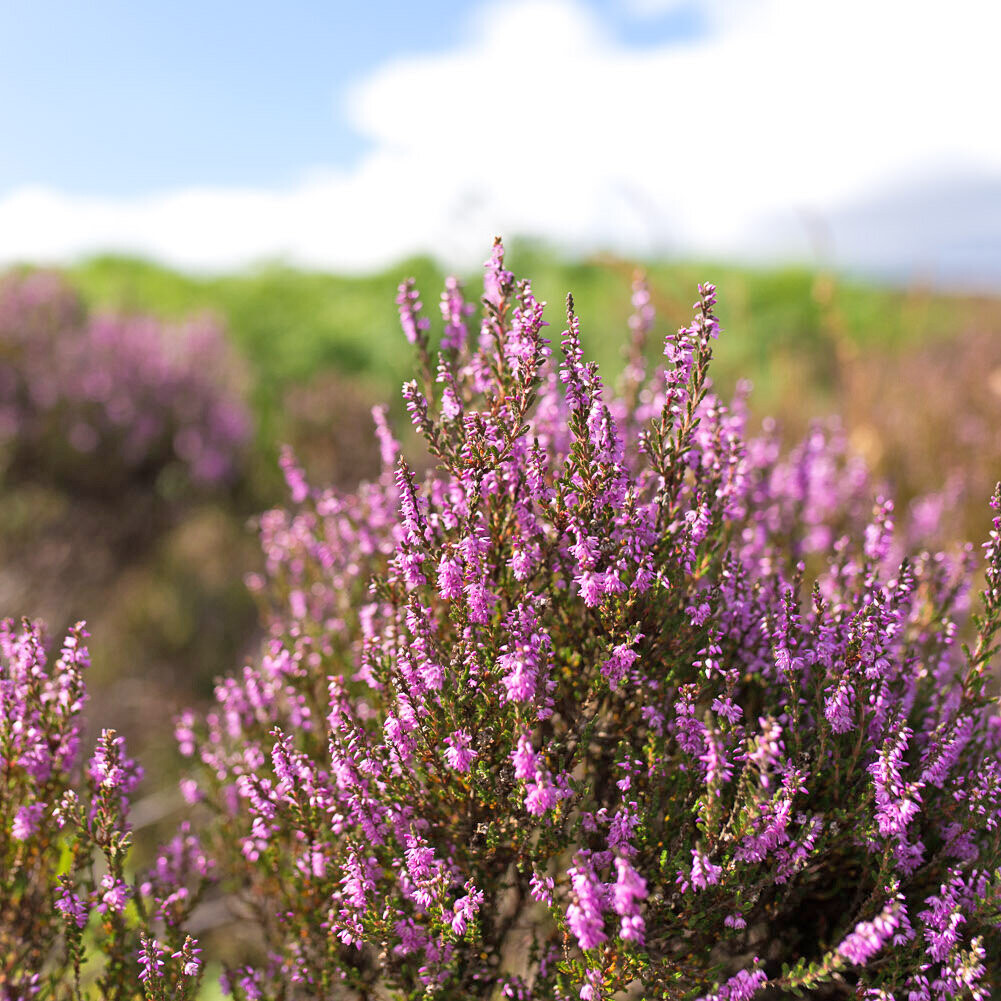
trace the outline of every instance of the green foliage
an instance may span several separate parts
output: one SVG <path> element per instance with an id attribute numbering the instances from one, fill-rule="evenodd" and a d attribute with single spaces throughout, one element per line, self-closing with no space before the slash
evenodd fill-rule
<path id="1" fill-rule="evenodd" d="M 204 308 L 223 317 L 237 346 L 251 363 L 255 384 L 254 398 L 265 442 L 281 429 L 281 392 L 327 369 L 369 378 L 376 395 L 393 395 L 410 372 L 407 353 L 401 350 L 394 296 L 401 274 L 413 275 L 421 288 L 441 287 L 445 272 L 429 258 L 415 258 L 368 276 L 334 275 L 273 264 L 242 273 L 216 276 L 187 275 L 147 261 L 120 257 L 98 257 L 72 268 L 70 276 L 92 306 L 149 312 L 176 319 Z M 881 288 L 859 282 L 837 282 L 806 268 L 753 269 L 660 259 L 642 263 L 666 329 L 683 325 L 690 312 L 690 290 L 704 273 L 717 274 L 730 293 L 719 318 L 727 328 L 738 332 L 721 349 L 714 378 L 727 393 L 740 375 L 755 383 L 755 404 L 762 413 L 775 412 L 794 382 L 801 387 L 804 372 L 815 392 L 813 413 L 829 410 L 838 351 L 891 348 L 954 328 L 956 303 L 949 295 L 921 296 L 921 309 L 914 310 L 915 293 Z M 537 244 L 516 243 L 507 257 L 519 271 L 533 273 L 539 299 L 557 304 L 570 287 L 586 322 L 582 334 L 585 350 L 610 376 L 622 368 L 621 347 L 629 308 L 628 293 L 634 263 L 606 255 L 575 261 Z M 436 314 L 436 302 L 427 302 L 428 313 Z"/>

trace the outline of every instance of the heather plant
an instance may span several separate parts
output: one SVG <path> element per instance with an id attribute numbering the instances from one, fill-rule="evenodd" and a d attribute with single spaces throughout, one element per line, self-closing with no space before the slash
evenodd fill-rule
<path id="1" fill-rule="evenodd" d="M 140 880 L 128 868 L 131 833 L 127 815 L 129 798 L 142 773 L 126 754 L 122 737 L 104 729 L 88 762 L 81 768 L 81 712 L 86 698 L 85 671 L 90 664 L 82 622 L 72 629 L 54 662 L 49 660 L 39 625 L 8 620 L 0 623 L 0 929 L 0 997 L 5 1001 L 150 998 L 182 1001 L 195 995 L 202 973 L 198 945 L 180 929 L 211 877 L 209 863 L 186 827 L 159 853 L 152 871 Z"/>
<path id="2" fill-rule="evenodd" d="M 238 474 L 250 432 L 250 418 L 240 396 L 235 360 L 218 325 L 205 317 L 170 326 L 150 317 L 100 313 L 89 316 L 78 296 L 54 273 L 36 272 L 23 275 L 12 273 L 0 279 L 0 441 L 10 466 L 50 476 L 75 488 L 112 492 L 135 480 L 153 480 L 169 467 L 179 469 L 195 486 L 217 486 L 231 481 Z"/>
<path id="3" fill-rule="evenodd" d="M 930 554 L 899 538 L 891 500 L 879 494 L 834 427 L 817 426 L 802 445 L 784 455 L 774 429 L 749 437 L 742 395 L 728 405 L 713 392 L 708 372 L 719 327 L 714 286 L 700 285 L 693 324 L 664 339 L 664 363 L 651 371 L 643 359 L 654 321 L 648 290 L 636 282 L 625 375 L 612 393 L 582 353 L 579 321 L 570 298 L 558 357 L 551 352 L 542 303 L 506 269 L 499 242 L 487 262 L 478 322 L 459 282 L 449 281 L 440 301 L 444 332 L 436 346 L 414 283 L 403 283 L 397 301 L 404 333 L 416 352 L 417 378 L 402 389 L 412 423 L 425 440 L 432 468 L 421 478 L 401 452 L 381 409 L 374 412 L 384 471 L 352 493 L 311 487 L 290 451 L 281 458 L 294 506 L 262 517 L 266 573 L 250 582 L 269 610 L 270 633 L 260 660 L 218 683 L 214 708 L 178 720 L 180 749 L 196 763 L 181 785 L 224 891 L 238 901 L 245 957 L 223 980 L 234 998 L 433 997 L 743 999 L 797 994 L 918 1000 L 989 997 L 1001 981 L 1000 720 L 988 687 L 1001 617 L 1001 490 L 996 491 L 981 612 L 968 615 L 971 553 Z"/>

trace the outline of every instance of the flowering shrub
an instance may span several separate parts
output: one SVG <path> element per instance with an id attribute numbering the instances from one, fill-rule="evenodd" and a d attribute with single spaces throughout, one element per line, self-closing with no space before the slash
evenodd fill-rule
<path id="1" fill-rule="evenodd" d="M 741 397 L 729 407 L 711 391 L 708 370 L 718 329 L 715 287 L 701 286 L 693 325 L 665 338 L 665 364 L 648 373 L 644 348 L 653 320 L 648 293 L 636 283 L 628 367 L 615 395 L 583 355 L 572 300 L 557 361 L 544 335 L 543 304 L 505 269 L 499 242 L 487 264 L 478 339 L 461 285 L 450 281 L 440 302 L 445 332 L 435 352 L 417 289 L 405 282 L 397 299 L 404 333 L 417 352 L 418 379 L 403 386 L 408 411 L 436 464 L 421 480 L 401 454 L 381 410 L 375 413 L 384 473 L 352 494 L 310 487 L 290 452 L 282 460 L 295 508 L 263 517 L 267 578 L 251 581 L 271 608 L 271 633 L 260 661 L 218 684 L 214 710 L 179 720 L 180 749 L 200 763 L 182 785 L 222 884 L 254 923 L 262 947 L 224 978 L 234 998 L 413 997 L 606 998 L 623 991 L 646 998 L 744 999 L 810 991 L 817 996 L 924 999 L 987 998 L 1000 983 L 1001 723 L 986 689 L 1001 616 L 1001 511 L 993 519 L 983 611 L 966 624 L 970 558 L 906 551 L 894 530 L 893 507 L 823 427 L 784 459 L 773 431 L 748 439 Z"/>
<path id="2" fill-rule="evenodd" d="M 220 329 L 206 318 L 169 326 L 151 318 L 100 314 L 88 317 L 78 297 L 53 273 L 39 272 L 0 278 L 0 440 L 13 455 L 11 462 L 51 473 L 75 486 L 115 491 L 128 479 L 156 476 L 169 463 L 177 463 L 196 485 L 214 485 L 230 480 L 239 469 L 241 452 L 250 434 L 250 419 L 233 383 L 234 362 Z"/>
<path id="3" fill-rule="evenodd" d="M 211 866 L 186 828 L 161 852 L 151 873 L 140 882 L 127 871 L 131 834 L 127 819 L 128 799 L 142 772 L 125 753 L 123 738 L 105 729 L 81 776 L 79 767 L 80 715 L 85 699 L 84 672 L 89 663 L 83 624 L 78 624 L 65 640 L 58 659 L 49 664 L 38 625 L 0 622 L 0 909 L 0 998 L 6 1001 L 97 996 L 105 1000 L 144 997 L 181 1000 L 192 997 L 202 976 L 198 945 L 180 929 L 208 882 Z M 161 926 L 160 941 L 152 936 Z"/>

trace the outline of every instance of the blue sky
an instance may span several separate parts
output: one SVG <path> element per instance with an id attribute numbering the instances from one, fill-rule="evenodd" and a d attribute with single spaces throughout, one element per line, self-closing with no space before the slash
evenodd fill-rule
<path id="1" fill-rule="evenodd" d="M 340 3 L 180 2 L 165 4 L 5 0 L 0 18 L 0 261 L 64 261 L 101 251 L 135 252 L 193 270 L 226 270 L 276 258 L 307 266 L 362 271 L 423 251 L 464 267 L 481 258 L 494 233 L 538 237 L 580 254 L 599 248 L 630 254 L 710 255 L 750 261 L 800 260 L 908 280 L 916 276 L 949 284 L 1001 285 L 1001 132 L 995 128 L 1001 4 L 954 0 L 946 7 L 895 0 L 509 0 Z"/>
<path id="2" fill-rule="evenodd" d="M 31 184 L 48 185 L 76 195 L 132 195 L 186 185 L 287 185 L 311 167 L 354 164 L 367 145 L 345 117 L 342 94 L 348 85 L 378 65 L 409 54 L 448 50 L 466 36 L 476 5 L 448 0 L 289 3 L 179 0 L 170 4 L 51 0 L 8 0 L 0 6 L 0 136 L 0 191 Z M 697 5 L 686 5 L 642 16 L 611 0 L 590 4 L 614 36 L 634 47 L 693 37 L 703 29 Z"/>
<path id="3" fill-rule="evenodd" d="M 131 194 L 168 186 L 194 184 L 282 184 L 294 178 L 306 165 L 350 161 L 362 144 L 341 115 L 337 97 L 343 85 L 379 60 L 451 40 L 458 4 L 432 0 L 420 4 L 366 3 L 361 17 L 354 5 L 322 3 L 186 2 L 163 4 L 20 0 L 0 6 L 0 30 L 5 56 L 0 63 L 0 132 L 5 138 L 0 156 L 0 189 L 28 183 L 50 184 L 72 193 Z"/>

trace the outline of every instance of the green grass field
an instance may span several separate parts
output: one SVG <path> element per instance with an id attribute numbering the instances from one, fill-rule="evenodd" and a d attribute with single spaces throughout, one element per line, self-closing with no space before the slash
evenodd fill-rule
<path id="1" fill-rule="evenodd" d="M 438 298 L 445 275 L 430 258 L 411 259 L 372 276 L 351 277 L 272 266 L 245 273 L 212 277 L 189 276 L 146 261 L 103 256 L 72 267 L 70 276 L 92 305 L 176 317 L 207 309 L 223 318 L 251 369 L 254 401 L 264 442 L 283 431 L 279 413 L 283 392 L 330 369 L 360 382 L 371 395 L 398 399 L 397 386 L 410 374 L 411 354 L 399 331 L 394 300 L 399 280 L 410 275 L 417 279 L 427 311 L 436 322 Z M 656 261 L 640 264 L 648 274 L 658 312 L 658 334 L 686 323 L 698 280 L 713 280 L 720 288 L 720 314 L 726 330 L 718 349 L 716 380 L 726 392 L 739 376 L 753 380 L 755 412 L 798 410 L 819 415 L 837 408 L 838 366 L 859 352 L 892 352 L 955 334 L 982 301 L 912 289 L 893 289 L 840 280 L 802 268 L 749 269 L 711 263 Z M 630 277 L 637 263 L 607 256 L 570 262 L 541 247 L 514 243 L 506 260 L 517 275 L 530 277 L 537 295 L 549 302 L 550 337 L 558 342 L 565 294 L 572 291 L 581 318 L 586 351 L 600 362 L 607 378 L 619 370 L 629 306 Z M 479 289 L 479 274 L 465 275 L 471 295 Z M 1001 306 L 994 304 L 995 319 L 1001 318 Z"/>

